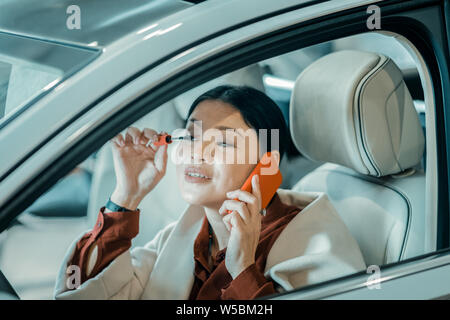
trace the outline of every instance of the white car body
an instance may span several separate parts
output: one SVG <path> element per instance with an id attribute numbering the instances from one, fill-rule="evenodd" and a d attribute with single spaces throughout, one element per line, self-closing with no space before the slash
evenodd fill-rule
<path id="1" fill-rule="evenodd" d="M 202 61 L 248 40 L 306 21 L 337 12 L 379 3 L 373 0 L 338 0 L 322 2 L 292 10 L 289 8 L 301 5 L 302 1 L 294 0 L 228 0 L 210 0 L 189 7 L 155 21 L 104 46 L 99 46 L 95 43 L 71 43 L 78 45 L 98 49 L 100 53 L 96 59 L 66 80 L 44 89 L 49 92 L 0 130 L 0 178 L 0 207 L 8 202 L 10 198 L 60 156 L 71 149 L 74 145 L 104 123 L 109 117 L 120 112 L 129 103 L 146 92 Z M 450 253 L 397 265 L 386 271 L 380 280 L 382 290 L 370 289 L 366 284 L 369 274 L 363 274 L 277 296 L 281 299 L 335 298 L 342 299 L 383 299 L 388 298 L 423 299 L 440 297 L 450 293 L 450 282 L 441 278 L 450 276 Z M 283 12 L 270 18 L 258 19 L 276 11 Z M 5 31 L 14 33 L 14 29 Z M 57 41 L 61 39 L 47 39 Z"/>

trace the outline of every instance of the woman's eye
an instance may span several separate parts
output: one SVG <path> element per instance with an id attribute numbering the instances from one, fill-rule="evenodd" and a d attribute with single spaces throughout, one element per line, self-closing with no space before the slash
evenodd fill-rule
<path id="1" fill-rule="evenodd" d="M 196 139 L 191 135 L 187 135 L 183 137 L 183 141 L 184 140 L 192 141 Z"/>

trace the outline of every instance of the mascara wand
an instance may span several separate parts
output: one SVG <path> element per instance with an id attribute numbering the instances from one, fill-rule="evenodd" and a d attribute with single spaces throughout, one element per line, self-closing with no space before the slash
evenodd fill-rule
<path id="1" fill-rule="evenodd" d="M 167 134 L 158 134 L 158 140 L 156 141 L 149 141 L 146 146 L 150 146 L 148 145 L 152 143 L 156 146 L 161 146 L 166 144 L 170 144 L 175 140 L 182 140 L 185 138 L 183 137 L 172 137 L 171 135 Z"/>

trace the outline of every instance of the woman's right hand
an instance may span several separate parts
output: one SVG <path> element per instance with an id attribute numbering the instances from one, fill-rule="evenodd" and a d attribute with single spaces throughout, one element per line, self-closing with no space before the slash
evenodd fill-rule
<path id="1" fill-rule="evenodd" d="M 111 198 L 114 203 L 131 210 L 135 210 L 143 198 L 155 187 L 165 174 L 167 163 L 167 145 L 159 146 L 146 146 L 149 140 L 156 141 L 158 133 L 154 130 L 146 128 L 142 131 L 134 127 L 129 127 L 126 132 L 125 139 L 120 133 L 111 140 L 115 174 L 116 178 L 116 186 Z"/>

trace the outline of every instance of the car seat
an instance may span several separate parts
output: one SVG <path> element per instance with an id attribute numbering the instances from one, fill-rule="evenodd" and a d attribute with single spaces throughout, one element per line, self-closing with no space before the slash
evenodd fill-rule
<path id="1" fill-rule="evenodd" d="M 424 250 L 425 202 L 425 174 L 420 165 L 425 143 L 423 132 L 410 94 L 402 77 L 402 73 L 390 58 L 378 53 L 350 50 L 345 50 L 329 54 L 319 59 L 306 68 L 296 79 L 290 103 L 290 129 L 294 144 L 302 154 L 313 160 L 325 163 L 301 179 L 292 189 L 298 191 L 321 191 L 327 194 L 356 240 L 359 244 L 367 265 L 381 265 L 421 254 Z"/>

